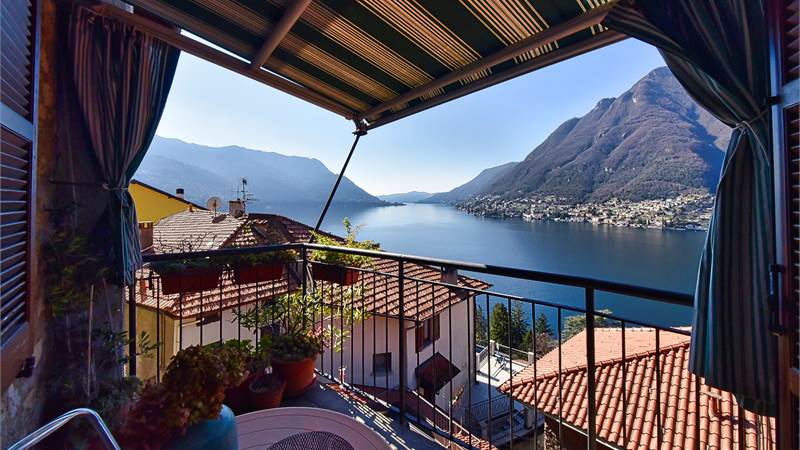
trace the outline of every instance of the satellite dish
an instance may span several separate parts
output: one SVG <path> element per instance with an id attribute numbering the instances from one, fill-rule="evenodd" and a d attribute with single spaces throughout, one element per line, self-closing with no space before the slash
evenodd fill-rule
<path id="1" fill-rule="evenodd" d="M 216 213 L 219 208 L 221 207 L 222 203 L 221 199 L 218 197 L 214 196 L 210 198 L 207 201 L 206 205 L 208 209 L 213 211 Z"/>

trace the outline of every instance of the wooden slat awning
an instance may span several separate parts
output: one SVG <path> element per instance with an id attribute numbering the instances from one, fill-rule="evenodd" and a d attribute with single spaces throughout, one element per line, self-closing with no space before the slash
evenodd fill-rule
<path id="1" fill-rule="evenodd" d="M 241 58 L 245 68 L 260 73 L 247 75 L 265 82 L 272 73 L 293 83 L 297 87 L 275 86 L 365 125 L 373 128 L 503 81 L 622 39 L 624 35 L 605 29 L 600 23 L 610 5 L 604 0 L 311 0 L 127 0 L 135 7 L 193 34 Z"/>

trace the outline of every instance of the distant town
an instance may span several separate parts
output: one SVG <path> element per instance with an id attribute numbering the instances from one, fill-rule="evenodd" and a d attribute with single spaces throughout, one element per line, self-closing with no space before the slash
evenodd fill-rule
<path id="1" fill-rule="evenodd" d="M 637 201 L 622 200 L 616 198 L 600 203 L 575 203 L 567 199 L 554 196 L 532 197 L 509 199 L 494 195 L 478 195 L 456 205 L 459 209 L 478 216 L 498 218 L 514 218 L 530 221 L 581 222 L 640 228 L 651 228 L 685 230 L 704 230 L 708 228 L 713 204 L 713 197 L 707 193 L 700 194 L 684 194 L 673 198 Z"/>

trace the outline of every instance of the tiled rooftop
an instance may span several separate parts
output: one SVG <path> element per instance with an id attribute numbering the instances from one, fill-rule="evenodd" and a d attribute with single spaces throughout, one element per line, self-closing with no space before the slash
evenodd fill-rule
<path id="1" fill-rule="evenodd" d="M 249 214 L 240 218 L 208 211 L 193 210 L 177 213 L 161 220 L 154 227 L 154 248 L 156 253 L 202 250 L 286 243 L 308 242 L 311 237 L 311 227 L 283 216 L 271 214 Z M 174 317 L 189 317 L 219 309 L 221 300 L 223 309 L 252 303 L 259 299 L 263 300 L 297 289 L 299 276 L 293 276 L 288 270 L 282 280 L 246 285 L 236 285 L 229 274 L 224 274 L 219 288 L 201 293 L 184 294 L 181 307 L 179 295 L 161 295 L 156 275 L 149 281 L 150 271 L 145 268 L 139 274 L 140 281 L 137 287 L 137 303 L 152 308 L 157 308 Z M 399 303 L 398 262 L 386 259 L 373 259 L 373 266 L 366 268 L 357 286 L 362 292 L 355 306 L 376 314 L 399 316 Z M 414 320 L 423 320 L 467 298 L 469 293 L 422 281 L 406 280 L 404 284 L 405 296 L 405 317 Z M 441 271 L 428 266 L 408 263 L 404 269 L 405 276 L 419 280 L 437 282 L 441 281 Z M 479 289 L 487 289 L 489 284 L 474 278 L 459 276 L 459 285 Z M 317 287 L 326 289 L 334 299 L 342 298 L 342 286 L 318 283 Z M 342 238 L 325 233 L 338 240 Z"/>
<path id="2" fill-rule="evenodd" d="M 662 339 L 661 351 L 657 354 L 651 341 L 655 334 L 645 331 L 626 333 L 626 347 L 629 351 L 639 348 L 645 351 L 627 353 L 624 366 L 620 356 L 604 348 L 602 340 L 612 333 L 621 334 L 620 329 L 598 329 L 597 364 L 595 370 L 598 438 L 613 445 L 631 449 L 658 448 L 658 417 L 656 411 L 659 405 L 663 435 L 662 448 L 693 448 L 697 437 L 708 448 L 738 448 L 740 428 L 745 436 L 745 447 L 755 449 L 774 449 L 774 420 L 746 412 L 740 421 L 738 404 L 731 394 L 700 383 L 699 398 L 699 430 L 695 422 L 698 408 L 694 378 L 688 370 L 689 350 L 689 337 L 682 336 L 671 342 Z M 583 430 L 587 430 L 587 367 L 585 361 L 585 332 L 564 343 L 562 350 L 562 362 L 568 361 L 559 378 L 558 370 L 546 370 L 552 363 L 553 353 L 557 362 L 557 349 L 542 357 L 540 367 L 543 371 L 534 379 L 528 369 L 514 378 L 513 388 L 508 382 L 501 387 L 502 392 L 511 392 L 516 399 L 537 407 L 542 412 L 558 420 L 560 410 L 564 422 Z M 661 385 L 657 394 L 657 361 L 660 369 Z M 628 404 L 624 409 L 623 395 Z"/>

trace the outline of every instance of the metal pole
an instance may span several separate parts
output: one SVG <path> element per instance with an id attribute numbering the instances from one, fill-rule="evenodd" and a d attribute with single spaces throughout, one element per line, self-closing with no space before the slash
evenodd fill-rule
<path id="1" fill-rule="evenodd" d="M 587 450 L 593 450 L 596 446 L 596 403 L 595 392 L 596 388 L 595 375 L 595 318 L 594 314 L 595 306 L 595 293 L 593 289 L 587 288 L 585 292 L 586 305 L 586 341 L 587 363 L 587 391 L 588 421 Z"/>
<path id="2" fill-rule="evenodd" d="M 368 134 L 363 127 L 357 124 L 358 128 L 354 133 L 356 137 L 353 143 L 336 181 L 330 193 L 325 205 L 317 222 L 314 231 L 318 232 L 322 224 L 342 179 L 361 136 Z M 313 235 L 311 239 L 313 240 Z"/>
<path id="3" fill-rule="evenodd" d="M 136 364 L 136 338 L 137 332 L 136 313 L 135 292 L 136 278 L 128 288 L 129 297 L 128 295 L 128 327 L 129 349 L 129 376 L 136 376 L 137 369 Z"/>
<path id="4" fill-rule="evenodd" d="M 399 350 L 400 356 L 399 360 L 400 380 L 400 419 L 401 425 L 406 425 L 406 407 L 405 403 L 406 383 L 406 365 L 407 361 L 406 348 L 406 340 L 404 297 L 404 261 L 400 260 L 398 263 L 399 283 L 399 327 L 400 333 Z"/>

